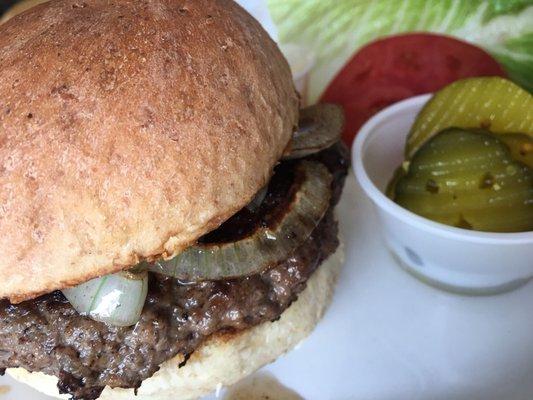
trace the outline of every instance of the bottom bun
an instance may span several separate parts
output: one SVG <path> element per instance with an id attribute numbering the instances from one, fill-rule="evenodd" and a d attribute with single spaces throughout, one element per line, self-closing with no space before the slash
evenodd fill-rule
<path id="1" fill-rule="evenodd" d="M 218 387 L 231 385 L 274 360 L 295 346 L 309 335 L 323 315 L 330 302 L 336 281 L 343 262 L 342 245 L 329 257 L 308 280 L 306 289 L 299 295 L 298 299 L 282 314 L 280 319 L 274 322 L 267 322 L 246 330 L 233 334 L 215 335 L 208 339 L 198 350 L 193 353 L 183 368 L 177 367 L 184 359 L 181 354 L 161 365 L 161 369 L 150 378 L 144 381 L 135 396 L 133 389 L 104 388 L 100 400 L 111 400 L 132 399 L 139 400 L 179 400 L 194 399 L 210 393 Z M 69 395 L 58 395 L 57 378 L 41 373 L 31 373 L 21 368 L 6 370 L 14 378 L 50 396 L 67 399 Z"/>

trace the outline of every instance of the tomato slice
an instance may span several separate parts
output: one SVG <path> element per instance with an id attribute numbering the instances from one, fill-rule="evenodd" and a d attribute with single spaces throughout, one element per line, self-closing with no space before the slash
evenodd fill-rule
<path id="1" fill-rule="evenodd" d="M 462 78 L 477 76 L 507 76 L 502 67 L 485 51 L 468 43 L 446 36 L 428 33 L 414 33 L 393 36 L 377 40 L 360 49 L 336 76 L 323 94 L 321 101 L 334 103 L 342 105 L 346 114 L 346 125 L 342 138 L 350 145 L 361 126 L 373 115 L 390 104 L 412 96 L 436 91 L 448 84 Z"/>

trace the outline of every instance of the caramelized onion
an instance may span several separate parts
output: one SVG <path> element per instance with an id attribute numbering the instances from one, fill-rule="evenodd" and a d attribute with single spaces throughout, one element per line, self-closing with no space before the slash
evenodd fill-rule
<path id="1" fill-rule="evenodd" d="M 301 158 L 328 148 L 340 140 L 344 124 L 344 115 L 341 107 L 333 104 L 323 103 L 325 104 L 317 104 L 303 109 L 300 113 L 299 129 L 294 133 L 289 154 L 284 155 L 284 159 L 290 159 Z"/>
<path id="2" fill-rule="evenodd" d="M 246 207 L 250 210 L 252 211 L 256 211 L 260 207 L 264 200 L 268 192 L 268 186 L 266 186 L 259 190 L 251 201 Z"/>
<path id="3" fill-rule="evenodd" d="M 331 175 L 325 166 L 318 162 L 302 161 L 297 164 L 295 168 L 299 186 L 281 218 L 268 226 L 259 226 L 255 231 L 245 238 L 229 243 L 203 243 L 192 246 L 171 260 L 165 261 L 159 261 L 149 266 L 150 271 L 174 277 L 186 281 L 217 280 L 247 276 L 258 273 L 288 258 L 293 251 L 309 237 L 328 209 L 331 195 Z"/>

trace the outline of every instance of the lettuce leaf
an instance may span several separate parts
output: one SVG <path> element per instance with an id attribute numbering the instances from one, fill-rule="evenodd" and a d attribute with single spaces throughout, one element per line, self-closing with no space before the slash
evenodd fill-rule
<path id="1" fill-rule="evenodd" d="M 497 46 L 489 50 L 493 55 L 505 68 L 511 79 L 533 93 L 533 32 L 518 37 L 509 39 L 504 42 L 503 46 Z"/>
<path id="2" fill-rule="evenodd" d="M 488 3 L 488 9 L 485 18 L 489 20 L 497 16 L 506 14 L 517 13 L 521 11 L 524 8 L 531 4 L 531 0 L 493 0 Z"/>
<path id="3" fill-rule="evenodd" d="M 278 28 L 281 43 L 299 43 L 315 52 L 316 64 L 311 73 L 308 101 L 313 102 L 317 100 L 327 85 L 357 50 L 370 41 L 389 35 L 414 31 L 424 31 L 447 34 L 465 40 L 481 47 L 488 51 L 503 65 L 514 80 L 533 92 L 533 0 L 373 0 L 268 0 L 269 9 Z"/>

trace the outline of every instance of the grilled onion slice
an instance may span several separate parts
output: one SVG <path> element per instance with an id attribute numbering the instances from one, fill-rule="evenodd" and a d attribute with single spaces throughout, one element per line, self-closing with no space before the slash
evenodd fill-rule
<path id="1" fill-rule="evenodd" d="M 310 106 L 301 110 L 298 130 L 294 133 L 289 154 L 284 155 L 283 159 L 290 159 L 301 158 L 328 148 L 340 140 L 344 124 L 344 115 L 341 107 L 333 104 L 323 103 Z"/>
<path id="2" fill-rule="evenodd" d="M 148 267 L 150 271 L 174 277 L 184 281 L 220 280 L 253 275 L 288 258 L 293 251 L 307 239 L 323 217 L 328 208 L 331 195 L 331 175 L 325 166 L 319 162 L 307 161 L 299 161 L 295 168 L 295 178 L 299 186 L 281 218 L 267 226 L 259 226 L 255 231 L 245 238 L 229 243 L 207 243 L 197 244 L 189 248 L 171 260 L 155 262 Z"/>
<path id="3" fill-rule="evenodd" d="M 95 320 L 116 326 L 130 326 L 136 324 L 139 319 L 147 296 L 148 286 L 148 275 L 146 271 L 140 272 L 121 272 L 94 279 L 72 288 L 62 290 L 62 292 L 76 310 L 82 315 L 90 317 Z"/>
<path id="4" fill-rule="evenodd" d="M 251 201 L 246 207 L 247 208 L 251 211 L 255 211 L 259 209 L 265 198 L 268 192 L 268 186 L 266 186 L 259 190 Z"/>

